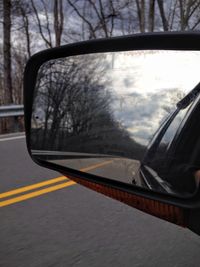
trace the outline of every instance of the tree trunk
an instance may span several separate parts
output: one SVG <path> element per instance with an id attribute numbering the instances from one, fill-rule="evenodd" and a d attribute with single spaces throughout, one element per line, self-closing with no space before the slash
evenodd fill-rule
<path id="1" fill-rule="evenodd" d="M 10 43 L 11 35 L 11 1 L 9 0 L 3 0 L 3 55 L 4 59 L 3 70 L 4 75 L 3 79 L 4 97 L 4 104 L 8 104 L 13 103 L 12 90 L 12 84 L 11 65 L 11 41 Z"/>
<path id="2" fill-rule="evenodd" d="M 157 0 L 158 5 L 160 12 L 162 22 L 164 31 L 168 31 L 168 27 L 169 29 L 168 25 L 168 21 L 167 21 L 165 13 L 163 4 L 163 0 Z"/>
<path id="3" fill-rule="evenodd" d="M 55 39 L 55 46 L 60 46 L 61 42 L 61 38 L 63 29 L 64 18 L 63 13 L 63 7 L 62 0 L 54 0 L 54 23 Z"/>
<path id="4" fill-rule="evenodd" d="M 29 29 L 29 20 L 28 15 L 26 11 L 21 4 L 20 9 L 20 11 L 22 16 L 24 27 L 26 39 L 26 45 L 28 58 L 32 57 L 31 56 L 31 43 Z"/>
<path id="5" fill-rule="evenodd" d="M 149 32 L 153 32 L 154 30 L 154 25 L 155 9 L 155 0 L 150 0 L 149 4 L 149 8 L 148 21 L 149 22 L 148 25 L 148 30 Z"/>
<path id="6" fill-rule="evenodd" d="M 140 0 L 142 1 L 136 0 L 137 11 L 138 17 L 139 22 L 140 32 L 143 32 L 141 33 L 145 32 L 145 0 Z"/>

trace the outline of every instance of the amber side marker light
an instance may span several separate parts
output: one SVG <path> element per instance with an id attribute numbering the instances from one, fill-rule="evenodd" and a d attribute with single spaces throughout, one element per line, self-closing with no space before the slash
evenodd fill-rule
<path id="1" fill-rule="evenodd" d="M 131 194 L 118 189 L 112 188 L 108 186 L 97 184 L 97 183 L 85 180 L 75 177 L 71 177 L 67 177 L 82 185 L 93 190 L 103 194 L 109 197 L 124 203 L 130 206 L 160 218 L 183 227 L 187 227 L 188 223 L 188 210 L 186 209 L 177 207 L 169 204 L 163 203 L 159 201 L 148 199 L 147 198 Z"/>

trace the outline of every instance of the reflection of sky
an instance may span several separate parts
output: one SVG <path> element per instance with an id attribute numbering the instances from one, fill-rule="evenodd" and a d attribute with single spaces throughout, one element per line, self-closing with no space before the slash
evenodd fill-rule
<path id="1" fill-rule="evenodd" d="M 127 84 L 130 89 L 130 83 L 133 85 L 134 82 L 134 93 L 136 92 L 144 94 L 155 92 L 162 89 L 172 89 L 177 88 L 186 92 L 190 91 L 199 81 L 199 67 L 200 51 L 127 51 L 129 52 L 113 53 L 112 60 L 112 64 L 113 68 L 109 72 L 116 76 L 113 80 L 113 85 L 115 86 L 120 83 Z M 122 87 L 122 91 L 126 90 L 128 89 Z M 132 85 L 131 92 L 132 92 L 133 86 Z"/>
<path id="2" fill-rule="evenodd" d="M 139 142 L 146 143 L 151 138 L 152 134 L 156 131 L 164 117 L 168 115 L 171 108 L 174 108 L 176 103 L 200 81 L 199 72 L 200 53 L 195 51 L 129 51 L 109 54 L 107 58 L 111 63 L 108 72 L 108 79 L 112 81 L 111 91 L 113 96 L 113 110 L 115 118 L 123 126 L 127 129 L 132 137 Z"/>

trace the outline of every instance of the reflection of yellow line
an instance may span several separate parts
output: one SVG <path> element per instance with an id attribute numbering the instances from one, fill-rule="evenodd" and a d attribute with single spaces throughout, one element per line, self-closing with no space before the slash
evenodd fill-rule
<path id="1" fill-rule="evenodd" d="M 51 192 L 67 187 L 75 184 L 75 182 L 71 181 L 64 183 L 53 186 L 43 189 L 33 192 L 23 195 L 3 201 L 0 202 L 0 207 L 6 206 L 14 203 L 19 202 L 35 197 Z"/>
<path id="2" fill-rule="evenodd" d="M 89 171 L 90 170 L 95 169 L 99 167 L 101 167 L 105 165 L 109 164 L 113 162 L 113 160 L 109 160 L 111 161 L 105 161 L 101 163 L 97 164 L 84 168 L 80 169 L 80 171 L 85 172 Z"/>
<path id="3" fill-rule="evenodd" d="M 64 176 L 60 176 L 62 177 L 57 177 L 59 178 L 52 179 L 42 182 L 27 186 L 26 186 L 16 189 L 3 193 L 0 194 L 0 198 L 4 198 L 10 196 L 20 193 L 32 190 L 38 188 L 58 182 L 66 180 L 66 177 Z"/>
<path id="4" fill-rule="evenodd" d="M 43 189 L 26 194 L 13 198 L 6 200 L 0 202 L 0 207 L 6 206 L 14 203 L 23 201 L 27 199 L 28 199 L 51 192 L 70 186 L 76 184 L 76 183 L 72 181 L 68 181 L 70 182 L 67 182 L 56 185 Z M 3 198 L 28 191 L 38 188 L 48 185 L 67 180 L 67 177 L 63 176 L 62 176 L 42 182 L 27 186 L 16 189 L 3 193 L 0 194 L 0 198 Z M 89 171 L 90 170 L 98 168 L 111 163 L 113 161 L 111 160 L 109 161 L 105 161 L 98 164 L 92 165 L 88 167 L 80 169 L 80 171 L 85 172 Z"/>

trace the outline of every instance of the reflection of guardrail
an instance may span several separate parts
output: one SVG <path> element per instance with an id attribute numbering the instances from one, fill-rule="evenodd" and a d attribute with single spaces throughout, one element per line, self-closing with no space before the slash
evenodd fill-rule
<path id="1" fill-rule="evenodd" d="M 24 106 L 22 105 L 6 105 L 4 106 L 0 106 L 0 118 L 11 117 L 25 116 L 24 115 Z"/>

